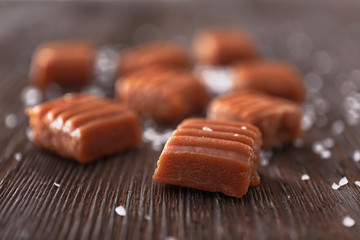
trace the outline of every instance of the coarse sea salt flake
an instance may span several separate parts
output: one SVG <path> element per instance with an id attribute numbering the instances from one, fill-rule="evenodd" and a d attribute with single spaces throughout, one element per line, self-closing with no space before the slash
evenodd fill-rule
<path id="1" fill-rule="evenodd" d="M 336 190 L 340 188 L 340 186 L 338 184 L 334 183 L 332 185 L 332 189 Z"/>
<path id="2" fill-rule="evenodd" d="M 355 224 L 355 220 L 349 216 L 345 216 L 343 219 L 342 223 L 343 225 L 344 226 L 349 228 L 354 226 Z"/>
<path id="3" fill-rule="evenodd" d="M 346 177 L 342 177 L 344 178 L 341 178 L 339 182 L 339 186 L 343 186 L 347 184 L 348 183 L 348 179 Z"/>
<path id="4" fill-rule="evenodd" d="M 54 181 L 54 185 L 57 187 L 60 187 L 60 184 L 55 182 Z"/>
<path id="5" fill-rule="evenodd" d="M 16 127 L 17 125 L 17 116 L 13 113 L 9 113 L 11 114 L 7 114 L 5 118 L 5 126 L 10 129 L 12 129 Z"/>
<path id="6" fill-rule="evenodd" d="M 19 152 L 18 152 L 14 154 L 14 158 L 15 160 L 20 161 L 22 158 L 22 154 Z"/>
<path id="7" fill-rule="evenodd" d="M 124 207 L 123 206 L 119 206 L 115 208 L 115 212 L 119 215 L 122 216 L 126 216 L 126 211 Z"/>
<path id="8" fill-rule="evenodd" d="M 320 157 L 323 159 L 329 159 L 331 156 L 331 152 L 328 150 L 324 150 L 326 151 L 322 151 L 320 154 Z"/>
<path id="9" fill-rule="evenodd" d="M 353 154 L 353 159 L 355 162 L 359 162 L 360 160 L 360 150 L 355 150 Z"/>
<path id="10" fill-rule="evenodd" d="M 360 187 L 360 181 L 356 181 L 354 182 L 355 184 L 356 185 Z"/>
<path id="11" fill-rule="evenodd" d="M 301 180 L 306 181 L 304 180 L 309 180 L 310 179 L 309 175 L 305 174 L 304 173 L 301 177 Z"/>
<path id="12" fill-rule="evenodd" d="M 207 131 L 208 131 L 212 132 L 213 130 L 211 128 L 204 126 L 202 129 L 202 130 Z"/>

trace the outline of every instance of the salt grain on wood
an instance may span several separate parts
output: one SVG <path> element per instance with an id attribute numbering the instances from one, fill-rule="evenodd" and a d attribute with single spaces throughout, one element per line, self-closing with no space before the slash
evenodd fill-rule
<path id="1" fill-rule="evenodd" d="M 18 152 L 14 154 L 14 158 L 15 160 L 20 161 L 22 158 L 22 154 L 19 152 Z"/>
<path id="2" fill-rule="evenodd" d="M 126 211 L 124 207 L 123 206 L 119 206 L 115 208 L 115 212 L 119 215 L 122 216 L 126 216 Z"/>
<path id="3" fill-rule="evenodd" d="M 5 118 L 5 126 L 10 129 L 12 129 L 16 127 L 17 125 L 17 121 L 18 123 L 16 115 L 12 113 L 9 114 L 7 114 Z"/>
<path id="4" fill-rule="evenodd" d="M 301 180 L 305 181 L 310 179 L 309 175 L 305 174 L 303 174 L 301 178 Z"/>
<path id="5" fill-rule="evenodd" d="M 360 187 L 360 181 L 356 181 L 354 182 L 355 184 L 356 185 Z"/>
<path id="6" fill-rule="evenodd" d="M 355 162 L 359 162 L 360 160 L 360 150 L 355 150 L 353 154 L 353 159 Z"/>
<path id="7" fill-rule="evenodd" d="M 346 216 L 344 217 L 342 222 L 343 226 L 350 228 L 354 226 L 355 224 L 355 220 L 349 216 Z"/>

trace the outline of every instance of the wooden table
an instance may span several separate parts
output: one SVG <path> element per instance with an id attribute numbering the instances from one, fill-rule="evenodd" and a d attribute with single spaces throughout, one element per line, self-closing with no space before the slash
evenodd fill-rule
<path id="1" fill-rule="evenodd" d="M 354 152 L 360 148 L 359 126 L 357 120 L 359 97 L 355 92 L 360 86 L 360 62 L 360 4 L 354 1 L 252 1 L 237 3 L 166 2 L 136 3 L 0 3 L 0 239 L 360 239 L 360 187 L 354 183 L 360 180 L 360 162 L 353 159 Z M 198 29 L 213 24 L 240 24 L 254 34 L 265 57 L 282 59 L 292 62 L 302 71 L 309 90 L 309 101 L 304 105 L 306 134 L 303 142 L 275 150 L 269 162 L 263 161 L 260 167 L 261 185 L 249 189 L 248 193 L 241 199 L 185 188 L 155 184 L 151 179 L 160 150 L 154 150 L 151 143 L 146 142 L 139 147 L 85 166 L 62 158 L 40 149 L 31 143 L 26 136 L 28 121 L 24 114 L 24 104 L 20 94 L 28 84 L 28 72 L 32 53 L 38 44 L 45 41 L 64 38 L 85 38 L 93 40 L 98 46 L 119 49 L 124 44 L 132 44 L 154 39 L 167 39 L 189 44 L 192 34 Z M 338 183 L 342 177 L 347 177 L 348 183 L 336 190 L 332 188 L 332 183 Z M 118 216 L 115 211 L 116 206 L 125 206 L 126 216 Z M 346 227 L 343 221 L 347 215 L 356 222 L 354 226 Z M 111 88 L 105 91 L 110 98 L 113 92 Z M 306 173 L 311 179 L 302 180 Z M 155 126 L 161 130 L 165 126 Z"/>

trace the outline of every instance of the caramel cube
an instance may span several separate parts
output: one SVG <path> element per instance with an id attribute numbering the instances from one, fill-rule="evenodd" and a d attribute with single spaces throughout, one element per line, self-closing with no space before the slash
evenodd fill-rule
<path id="1" fill-rule="evenodd" d="M 277 145 L 289 142 L 297 138 L 302 137 L 303 133 L 301 127 L 302 114 L 299 105 L 291 101 L 285 99 L 251 91 L 243 91 L 222 96 L 215 99 L 210 103 L 208 110 L 208 117 L 212 119 L 238 121 L 246 121 L 256 126 L 261 130 L 263 137 L 263 144 L 264 148 L 271 148 Z"/>
<path id="2" fill-rule="evenodd" d="M 179 125 L 165 145 L 157 164 L 157 168 L 153 176 L 153 180 L 158 183 L 169 184 L 187 187 L 213 192 L 221 192 L 226 195 L 240 198 L 246 193 L 249 187 L 258 185 L 260 180 L 256 170 L 258 165 L 260 148 L 262 143 L 261 134 L 257 127 L 247 123 L 227 121 L 208 120 L 199 118 L 186 119 Z"/>
<path id="3" fill-rule="evenodd" d="M 33 129 L 33 141 L 37 145 L 64 157 L 74 159 L 80 163 L 89 163 L 101 157 L 117 153 L 123 150 L 136 145 L 141 141 L 141 133 L 138 118 L 136 114 L 128 109 L 123 105 L 119 104 L 87 94 L 71 94 L 27 109 L 27 114 L 30 118 L 30 125 Z"/>
<path id="4" fill-rule="evenodd" d="M 39 46 L 33 56 L 30 77 L 31 83 L 41 89 L 45 89 L 51 83 L 57 84 L 65 88 L 78 88 L 84 86 L 90 82 L 92 76 L 95 54 L 94 47 L 88 41 L 80 40 L 69 40 L 65 41 L 60 41 L 45 43 Z"/>
<path id="5" fill-rule="evenodd" d="M 118 71 L 120 75 L 129 73 L 133 71 L 141 69 L 141 68 L 158 66 L 163 67 L 179 69 L 188 69 L 192 66 L 192 61 L 185 48 L 180 45 L 172 43 L 166 42 L 152 42 L 129 48 L 121 52 L 118 62 Z"/>
<path id="6" fill-rule="evenodd" d="M 196 60 L 200 63 L 206 65 L 229 65 L 235 62 L 241 61 L 245 61 L 257 58 L 258 52 L 255 42 L 250 34 L 242 30 L 236 28 L 226 27 L 216 27 L 214 28 L 210 28 L 197 33 L 193 41 L 193 50 Z"/>
<path id="7" fill-rule="evenodd" d="M 233 67 L 234 82 L 233 83 L 233 90 L 254 90 L 281 97 L 300 103 L 304 101 L 306 93 L 304 85 L 299 73 L 293 66 L 285 62 L 277 61 L 255 61 L 247 63 L 239 64 Z"/>
<path id="8" fill-rule="evenodd" d="M 147 68 L 132 73 L 117 81 L 115 93 L 118 99 L 122 101 L 135 111 L 143 116 L 152 118 L 157 121 L 164 122 L 175 122 L 182 119 L 188 115 L 202 110 L 208 102 L 209 96 L 204 85 L 196 76 L 188 72 L 173 70 L 175 69 L 153 68 Z"/>

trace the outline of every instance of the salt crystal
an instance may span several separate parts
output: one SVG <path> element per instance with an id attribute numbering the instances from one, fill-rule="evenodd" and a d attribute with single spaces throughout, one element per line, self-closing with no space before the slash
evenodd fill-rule
<path id="1" fill-rule="evenodd" d="M 326 138 L 321 142 L 323 142 L 323 146 L 328 149 L 333 147 L 335 144 L 335 142 L 333 138 Z"/>
<path id="2" fill-rule="evenodd" d="M 306 181 L 304 180 L 309 180 L 310 179 L 309 175 L 305 174 L 303 174 L 301 178 L 301 180 Z"/>
<path id="3" fill-rule="evenodd" d="M 320 155 L 321 159 L 329 159 L 331 156 L 332 155 L 330 151 L 329 150 L 325 150 L 325 151 L 320 152 Z"/>
<path id="4" fill-rule="evenodd" d="M 354 183 L 358 186 L 360 187 L 360 181 L 355 181 Z"/>
<path id="5" fill-rule="evenodd" d="M 312 146 L 313 153 L 314 152 L 316 153 L 319 154 L 325 150 L 325 149 L 322 143 L 317 141 L 318 142 L 314 142 Z"/>
<path id="6" fill-rule="evenodd" d="M 248 128 L 246 126 L 242 126 L 241 129 L 246 130 Z"/>
<path id="7" fill-rule="evenodd" d="M 313 115 L 308 114 L 304 114 L 301 120 L 301 128 L 305 131 L 306 131 L 312 128 L 313 124 L 314 124 L 315 118 Z"/>
<path id="8" fill-rule="evenodd" d="M 28 140 L 32 142 L 33 140 L 33 129 L 32 128 L 28 126 L 26 129 L 26 135 L 28 139 Z"/>
<path id="9" fill-rule="evenodd" d="M 15 160 L 20 161 L 22 158 L 22 154 L 19 152 L 18 152 L 14 154 L 14 158 Z"/>
<path id="10" fill-rule="evenodd" d="M 336 190 L 340 188 L 340 186 L 338 184 L 334 183 L 332 185 L 332 189 Z"/>
<path id="11" fill-rule="evenodd" d="M 289 194 L 287 197 L 289 200 L 291 198 Z"/>
<path id="12" fill-rule="evenodd" d="M 177 238 L 173 236 L 168 236 L 164 239 L 167 240 L 177 240 Z"/>
<path id="13" fill-rule="evenodd" d="M 341 134 L 344 130 L 345 129 L 345 125 L 343 121 L 339 120 L 336 121 L 332 124 L 331 131 L 333 135 L 337 135 Z"/>
<path id="14" fill-rule="evenodd" d="M 148 221 L 152 220 L 151 219 L 150 215 L 145 215 L 144 218 Z"/>
<path id="15" fill-rule="evenodd" d="M 55 182 L 54 181 L 54 185 L 57 187 L 60 187 L 60 184 Z"/>
<path id="16" fill-rule="evenodd" d="M 339 186 L 343 186 L 347 184 L 348 182 L 347 178 L 346 177 L 342 177 L 344 178 L 341 178 L 339 182 Z"/>
<path id="17" fill-rule="evenodd" d="M 274 153 L 270 150 L 267 151 L 261 150 L 260 155 L 260 164 L 261 166 L 265 166 L 269 165 L 269 162 L 273 154 Z"/>
<path id="18" fill-rule="evenodd" d="M 213 130 L 211 128 L 204 126 L 202 129 L 202 130 L 212 132 Z"/>
<path id="19" fill-rule="evenodd" d="M 145 142 L 149 142 L 152 143 L 152 149 L 156 151 L 157 151 L 161 150 L 163 146 L 166 142 L 171 136 L 173 132 L 173 130 L 171 129 L 165 129 L 165 130 L 161 132 L 152 127 L 146 127 L 143 132 L 143 138 Z"/>
<path id="20" fill-rule="evenodd" d="M 234 134 L 234 136 L 239 136 L 239 134 Z"/>
<path id="21" fill-rule="evenodd" d="M 213 93 L 217 95 L 223 94 L 229 91 L 231 88 L 233 84 L 233 75 L 231 71 L 227 68 L 212 68 L 203 67 L 196 69 L 200 74 L 203 80 L 208 89 Z"/>
<path id="22" fill-rule="evenodd" d="M 355 220 L 349 216 L 345 216 L 342 221 L 343 226 L 350 228 L 354 226 L 355 224 Z"/>
<path id="23" fill-rule="evenodd" d="M 21 98 L 25 106 L 32 106 L 37 104 L 41 102 L 42 100 L 42 92 L 37 88 L 32 86 L 28 86 L 23 89 L 21 93 Z"/>
<path id="24" fill-rule="evenodd" d="M 5 126 L 10 129 L 12 129 L 16 127 L 17 125 L 17 121 L 18 123 L 16 115 L 12 113 L 9 114 L 8 113 L 5 117 Z"/>
<path id="25" fill-rule="evenodd" d="M 353 159 L 355 162 L 359 162 L 360 160 L 360 150 L 355 150 L 353 154 Z"/>
<path id="26" fill-rule="evenodd" d="M 124 207 L 123 206 L 119 206 L 115 208 L 115 212 L 119 215 L 122 216 L 126 216 L 126 211 Z"/>

